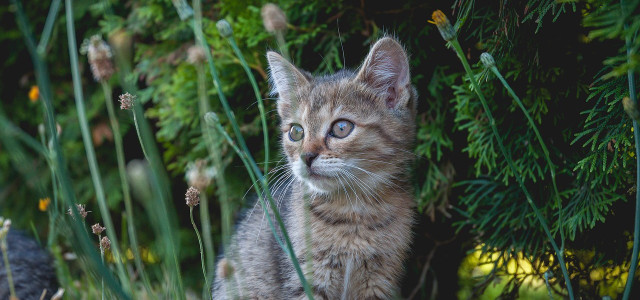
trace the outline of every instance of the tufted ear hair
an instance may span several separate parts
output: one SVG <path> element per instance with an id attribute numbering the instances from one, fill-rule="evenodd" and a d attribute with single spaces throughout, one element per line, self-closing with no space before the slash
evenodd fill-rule
<path id="1" fill-rule="evenodd" d="M 371 49 L 359 71 L 356 79 L 364 83 L 374 90 L 385 102 L 386 107 L 390 109 L 401 109 L 406 108 L 411 96 L 410 73 L 407 54 L 402 46 L 394 39 L 390 37 L 384 37 L 376 42 Z"/>
<path id="2" fill-rule="evenodd" d="M 270 80 L 272 87 L 271 95 L 279 94 L 278 106 L 278 110 L 282 115 L 282 108 L 291 106 L 291 101 L 298 101 L 293 97 L 296 97 L 295 93 L 298 88 L 307 84 L 308 84 L 310 79 L 301 71 L 279 54 L 270 50 L 266 55 L 268 61 L 270 72 Z"/>

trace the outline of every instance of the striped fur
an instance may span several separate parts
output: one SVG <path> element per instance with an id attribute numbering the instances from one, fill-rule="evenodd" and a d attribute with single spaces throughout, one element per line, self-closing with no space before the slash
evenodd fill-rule
<path id="1" fill-rule="evenodd" d="M 272 182 L 273 193 L 298 259 L 317 299 L 388 299 L 394 295 L 403 270 L 402 265 L 409 249 L 414 212 L 413 190 L 409 181 L 408 166 L 413 156 L 411 151 L 414 138 L 417 94 L 411 85 L 407 55 L 401 45 L 392 38 L 386 37 L 376 42 L 358 72 L 343 70 L 331 75 L 314 77 L 298 69 L 274 52 L 267 53 L 274 89 L 279 94 L 278 111 L 281 118 L 282 146 L 288 161 L 283 173 Z M 306 297 L 292 263 L 275 239 L 267 222 L 271 215 L 265 216 L 258 205 L 242 221 L 217 268 L 217 277 L 213 286 L 213 299 L 301 299 Z M 348 120 L 355 125 L 352 132 L 344 138 L 337 138 L 328 134 L 336 120 Z M 293 142 L 288 134 L 293 123 L 304 127 L 304 138 Z M 318 155 L 309 166 L 304 159 L 306 152 Z"/>

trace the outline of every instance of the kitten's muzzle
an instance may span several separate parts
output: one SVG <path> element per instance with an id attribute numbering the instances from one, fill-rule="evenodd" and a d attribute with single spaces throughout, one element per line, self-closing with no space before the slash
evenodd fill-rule
<path id="1" fill-rule="evenodd" d="M 306 152 L 301 155 L 301 158 L 309 168 L 310 168 L 313 162 L 319 155 L 318 153 L 310 152 Z"/>

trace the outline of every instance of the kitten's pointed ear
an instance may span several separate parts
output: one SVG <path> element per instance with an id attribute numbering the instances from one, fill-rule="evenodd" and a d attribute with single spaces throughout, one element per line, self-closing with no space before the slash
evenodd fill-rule
<path id="1" fill-rule="evenodd" d="M 279 94 L 280 99 L 286 102 L 290 102 L 294 96 L 295 90 L 309 82 L 308 78 L 292 64 L 280 55 L 272 51 L 267 52 L 267 56 L 270 72 L 270 79 L 272 86 L 272 94 Z"/>
<path id="2" fill-rule="evenodd" d="M 395 40 L 389 37 L 384 37 L 375 43 L 360 69 L 356 78 L 375 90 L 379 95 L 383 95 L 388 108 L 393 109 L 398 109 L 406 107 L 407 103 L 410 99 L 410 73 L 407 54 L 402 46 Z"/>

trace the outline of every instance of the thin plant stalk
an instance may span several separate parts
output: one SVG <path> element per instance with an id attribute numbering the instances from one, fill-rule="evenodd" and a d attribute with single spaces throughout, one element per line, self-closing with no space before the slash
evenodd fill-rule
<path id="1" fill-rule="evenodd" d="M 229 35 L 227 39 L 240 62 L 248 77 L 254 91 L 255 96 L 257 101 L 260 114 L 261 118 L 263 134 L 265 156 L 264 163 L 264 172 L 267 173 L 269 172 L 269 140 L 268 129 L 266 121 L 266 114 L 261 93 L 258 86 L 255 78 L 235 40 L 233 35 Z"/>
<path id="2" fill-rule="evenodd" d="M 531 128 L 534 132 L 543 151 L 547 164 L 549 168 L 557 206 L 558 206 L 560 227 L 559 227 L 561 243 L 560 250 L 564 251 L 565 242 L 563 213 L 562 204 L 560 197 L 560 194 L 557 187 L 556 178 L 555 166 L 551 160 L 548 149 L 533 119 L 523 104 L 521 100 L 506 81 L 495 65 L 488 68 L 493 72 L 510 94 L 526 117 Z"/>
<path id="3" fill-rule="evenodd" d="M 461 61 L 473 88 L 479 97 L 495 138 L 502 153 L 513 174 L 524 194 L 527 200 L 549 240 L 555 252 L 558 259 L 559 265 L 562 271 L 569 296 L 570 299 L 574 299 L 573 291 L 568 272 L 565 263 L 562 250 L 559 249 L 551 233 L 545 220 L 537 207 L 533 201 L 533 199 L 525 185 L 523 180 L 517 170 L 510 155 L 505 148 L 501 137 L 498 132 L 495 120 L 493 117 L 487 102 L 482 92 L 471 68 L 457 39 L 455 38 L 449 42 L 455 50 L 457 55 Z"/>
<path id="4" fill-rule="evenodd" d="M 161 205 L 157 205 L 154 207 L 161 207 L 159 212 L 165 221 L 160 223 L 163 227 L 164 232 L 168 235 L 167 251 L 172 258 L 172 273 L 175 277 L 176 283 L 178 288 L 174 295 L 179 299 L 184 299 L 185 296 L 181 273 L 174 242 L 175 240 L 172 227 L 168 223 L 170 220 L 166 205 L 167 201 L 164 199 L 165 193 L 161 191 L 160 180 L 156 173 L 158 162 L 153 159 L 146 150 L 145 141 L 141 128 L 143 125 L 137 117 L 137 114 L 142 115 L 142 105 L 138 99 L 133 99 L 133 103 L 132 112 L 134 120 L 134 123 L 140 144 L 146 159 L 152 167 L 152 171 L 150 174 L 152 178 L 152 183 L 156 184 L 154 192 L 157 192 L 158 198 L 160 199 Z M 155 155 L 156 151 L 153 152 Z"/>
<path id="5" fill-rule="evenodd" d="M 205 262 L 202 239 L 200 235 L 199 231 L 194 221 L 193 216 L 193 208 L 191 205 L 189 209 L 190 211 L 190 217 L 191 223 L 197 236 L 198 241 L 200 250 L 201 261 L 201 265 L 204 278 L 205 282 L 205 286 L 209 286 L 207 273 L 205 263 Z M 207 299 L 210 297 L 208 295 Z"/>
<path id="6" fill-rule="evenodd" d="M 212 75 L 214 84 L 218 92 L 219 99 L 228 118 L 241 149 L 250 165 L 247 169 L 249 173 L 253 170 L 262 187 L 263 193 L 258 194 L 260 203 L 266 211 L 267 206 L 262 197 L 266 196 L 274 216 L 278 223 L 287 246 L 282 248 L 288 254 L 305 292 L 309 299 L 313 299 L 313 293 L 301 269 L 285 226 L 274 202 L 268 186 L 268 182 L 251 156 L 238 125 L 234 115 L 225 97 L 221 87 L 222 86 L 216 69 L 213 62 L 213 58 L 208 45 L 204 38 L 202 30 L 202 26 L 201 4 L 199 0 L 194 0 L 194 19 L 193 28 L 196 39 L 205 51 L 211 75 Z M 277 238 L 277 232 L 272 228 L 273 233 Z"/>
<path id="7" fill-rule="evenodd" d="M 67 206 L 71 206 L 73 215 L 78 215 L 78 211 L 75 205 L 76 201 L 65 159 L 56 133 L 55 114 L 52 102 L 52 91 L 48 68 L 42 55 L 37 52 L 34 36 L 30 29 L 30 25 L 26 17 L 22 4 L 20 0 L 10 0 L 15 9 L 16 21 L 24 39 L 26 47 L 34 66 L 37 84 L 39 88 L 41 99 L 45 114 L 44 123 L 50 139 L 50 148 L 52 158 L 51 163 L 54 169 L 60 185 L 61 196 L 65 201 Z M 100 273 L 117 297 L 124 299 L 130 299 L 129 295 L 126 294 L 110 272 L 100 261 L 99 255 L 95 251 L 95 249 L 81 221 L 76 218 L 68 222 L 74 234 L 71 240 L 80 252 L 87 256 L 87 262 L 94 264 L 96 270 Z"/>
<path id="8" fill-rule="evenodd" d="M 104 264 L 104 249 L 102 245 L 101 240 L 102 238 L 100 234 L 98 236 L 98 242 L 100 249 L 100 254 L 102 263 Z M 104 279 L 101 278 L 101 299 L 104 300 L 105 298 Z"/>
<path id="9" fill-rule="evenodd" d="M 106 199 L 101 177 L 97 163 L 95 152 L 90 135 L 88 123 L 85 111 L 84 100 L 80 76 L 78 68 L 78 57 L 74 24 L 72 0 L 65 0 L 67 32 L 69 50 L 74 91 L 77 113 L 88 162 L 91 175 L 101 216 L 106 227 L 108 235 L 113 244 L 113 250 L 117 271 L 122 285 L 128 290 L 134 292 L 127 277 L 121 258 L 117 237 L 115 235 L 115 229 L 106 203 Z"/>
<path id="10" fill-rule="evenodd" d="M 204 114 L 210 110 L 208 98 L 206 92 L 206 76 L 204 68 L 200 65 L 196 63 L 196 67 L 198 90 L 201 128 L 209 154 L 212 158 L 217 171 L 217 177 L 219 181 L 219 187 L 225 186 L 223 170 L 219 168 L 221 165 L 220 160 L 221 160 L 219 151 L 214 145 L 213 131 L 204 124 Z M 206 252 L 207 264 L 207 269 L 212 273 L 214 269 L 214 260 L 215 256 L 212 238 L 210 217 L 208 205 L 208 200 L 203 189 L 201 192 L 201 204 L 200 214 Z M 221 205 L 222 220 L 223 242 L 227 241 L 226 240 L 225 232 L 227 235 L 231 225 L 230 220 L 230 213 L 226 197 L 224 194 L 225 199 L 220 199 Z"/>
<path id="11" fill-rule="evenodd" d="M 640 168 L 640 127 L 637 121 L 633 118 L 633 125 L 635 145 L 636 166 L 636 202 L 634 226 L 634 233 L 632 255 L 629 268 L 629 272 L 623 295 L 623 300 L 628 300 L 630 296 L 633 284 L 635 280 L 635 273 L 638 266 L 638 255 L 640 251 Z M 629 93 L 630 100 L 638 107 L 638 101 L 636 96 L 635 79 L 634 70 L 630 67 L 627 72 L 628 77 Z M 630 65 L 633 54 L 632 43 L 631 38 L 628 34 L 626 37 L 626 44 L 627 60 Z M 629 26 L 625 24 L 625 30 Z"/>
<path id="12" fill-rule="evenodd" d="M 104 81 L 100 82 L 105 97 L 105 101 L 113 133 L 119 174 L 123 195 L 126 216 L 128 220 L 127 225 L 128 233 L 135 264 L 142 279 L 145 287 L 148 293 L 152 294 L 151 286 L 143 265 L 138 246 L 137 235 L 134 222 L 133 207 L 132 203 L 129 183 L 127 179 L 126 166 L 124 153 L 123 140 L 120 130 L 119 122 L 116 116 L 112 95 L 112 91 L 108 83 Z"/>
<path id="13" fill-rule="evenodd" d="M 56 18 L 60 10 L 61 0 L 52 0 L 51 4 L 41 37 L 37 47 L 37 52 L 42 55 L 45 51 L 51 36 Z"/>
<path id="14" fill-rule="evenodd" d="M 0 245 L 3 255 L 3 257 L 6 273 L 8 283 L 11 297 L 11 299 L 18 299 L 16 295 L 10 264 L 8 257 L 7 237 L 5 236 L 0 241 Z"/>

